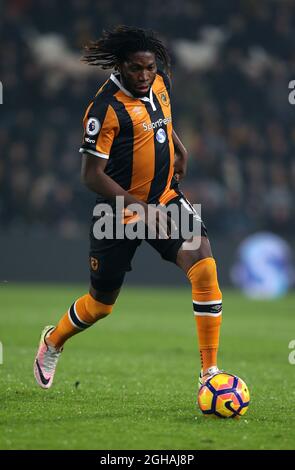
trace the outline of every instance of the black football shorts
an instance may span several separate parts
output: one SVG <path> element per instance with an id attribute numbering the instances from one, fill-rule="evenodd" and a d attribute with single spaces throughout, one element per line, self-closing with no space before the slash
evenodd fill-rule
<path id="1" fill-rule="evenodd" d="M 90 250 L 89 254 L 90 274 L 91 285 L 95 289 L 101 291 L 111 291 L 120 288 L 124 280 L 125 273 L 132 270 L 131 263 L 136 250 L 143 240 L 137 238 L 132 240 L 124 236 L 124 239 L 105 239 L 98 239 L 94 236 L 93 229 L 94 225 L 99 218 L 93 216 L 90 231 Z M 161 239 L 153 239 L 146 237 L 143 239 L 149 244 L 166 260 L 175 263 L 178 251 L 183 243 L 187 239 L 182 236 L 181 230 L 179 230 L 180 234 L 177 238 Z M 188 218 L 197 218 L 199 223 L 198 234 L 207 237 L 207 230 L 204 224 L 194 209 L 189 202 L 180 191 L 178 196 L 169 201 L 166 206 L 167 207 L 174 204 L 186 212 Z M 172 212 L 171 217 L 179 227 L 182 222 L 182 218 L 175 220 Z"/>

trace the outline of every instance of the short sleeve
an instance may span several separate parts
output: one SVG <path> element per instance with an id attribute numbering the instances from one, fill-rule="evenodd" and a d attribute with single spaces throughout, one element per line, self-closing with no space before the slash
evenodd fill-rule
<path id="1" fill-rule="evenodd" d="M 109 158 L 111 149 L 114 139 L 118 135 L 119 129 L 119 124 L 117 116 L 112 106 L 108 103 L 98 100 L 96 100 L 90 104 L 87 109 L 83 121 L 84 131 L 83 142 L 79 152 L 81 153 L 85 152 L 95 156 L 107 159 Z"/>

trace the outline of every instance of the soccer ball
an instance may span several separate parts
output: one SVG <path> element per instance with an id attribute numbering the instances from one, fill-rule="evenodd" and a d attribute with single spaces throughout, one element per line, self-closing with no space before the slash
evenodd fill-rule
<path id="1" fill-rule="evenodd" d="M 226 373 L 218 373 L 207 380 L 200 388 L 198 396 L 198 403 L 201 410 L 205 415 L 215 415 L 222 418 L 236 418 L 243 416 L 246 412 L 248 408 L 250 400 L 250 395 L 247 386 L 243 380 L 236 376 Z"/>

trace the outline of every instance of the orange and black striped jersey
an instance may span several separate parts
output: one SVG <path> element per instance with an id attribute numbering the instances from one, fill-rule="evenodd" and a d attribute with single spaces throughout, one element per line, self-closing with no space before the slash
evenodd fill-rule
<path id="1" fill-rule="evenodd" d="M 174 167 L 174 146 L 172 136 L 172 121 L 170 101 L 170 83 L 168 78 L 163 72 L 158 72 L 151 88 L 148 96 L 140 98 L 135 97 L 122 86 L 119 75 L 112 74 L 98 92 L 94 99 L 87 108 L 84 118 L 84 134 L 83 143 L 80 151 L 108 160 L 105 171 L 109 176 L 137 199 L 150 203 L 165 203 L 177 195 L 174 190 L 175 182 L 173 177 Z"/>

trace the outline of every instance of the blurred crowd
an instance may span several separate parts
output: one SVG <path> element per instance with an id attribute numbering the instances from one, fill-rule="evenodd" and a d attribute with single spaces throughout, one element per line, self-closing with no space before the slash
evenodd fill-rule
<path id="1" fill-rule="evenodd" d="M 288 84 L 295 76 L 295 2 L 291 0 L 237 0 L 217 1 L 173 0 L 151 1 L 140 4 L 133 0 L 124 5 L 114 0 L 59 2 L 55 0 L 10 0 L 3 9 L 0 20 L 0 79 L 3 84 L 3 103 L 0 107 L 1 124 L 0 133 L 1 156 L 0 163 L 0 230 L 14 229 L 24 225 L 36 229 L 53 228 L 66 237 L 76 237 L 86 232 L 95 197 L 80 184 L 80 156 L 78 152 L 82 136 L 82 118 L 87 105 L 106 76 L 105 72 L 80 64 L 81 48 L 88 40 L 98 38 L 103 29 L 120 23 L 157 30 L 166 41 L 172 55 L 173 101 L 174 125 L 189 151 L 188 175 L 181 187 L 191 201 L 202 203 L 202 214 L 211 235 L 243 236 L 255 230 L 269 229 L 285 236 L 294 236 L 295 142 L 295 107 L 288 102 Z"/>

